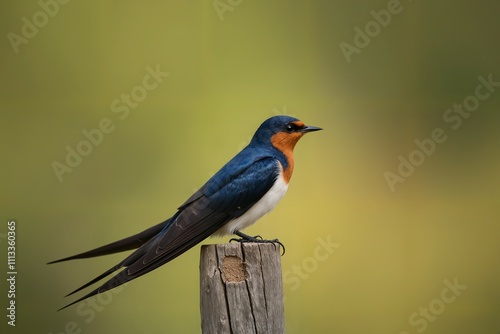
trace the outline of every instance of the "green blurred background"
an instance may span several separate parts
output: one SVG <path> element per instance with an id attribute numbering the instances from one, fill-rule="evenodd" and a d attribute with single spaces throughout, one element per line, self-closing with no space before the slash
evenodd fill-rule
<path id="1" fill-rule="evenodd" d="M 296 169 L 288 194 L 275 211 L 245 232 L 280 239 L 288 248 L 283 263 L 287 333 L 500 333 L 499 153 L 500 87 L 496 87 L 455 131 L 443 118 L 448 109 L 474 95 L 481 76 L 500 82 L 500 2 L 403 1 L 385 28 L 374 23 L 373 11 L 387 10 L 388 1 L 272 1 L 122 2 L 74 1 L 56 6 L 53 1 L 4 1 L 0 4 L 1 78 L 1 263 L 5 265 L 7 220 L 17 221 L 17 327 L 11 328 L 3 314 L 2 333 L 200 333 L 198 273 L 199 246 L 163 267 L 139 279 L 92 308 L 89 304 L 55 312 L 69 300 L 62 296 L 122 259 L 123 254 L 50 266 L 45 262 L 92 248 L 139 231 L 168 218 L 183 201 L 247 143 L 260 122 L 276 114 L 289 114 L 326 130 L 306 136 L 296 147 Z M 94 129 L 107 117 L 115 127 L 71 173 L 64 173 L 60 183 L 52 166 L 54 161 L 65 163 L 67 145 L 74 149 L 85 138 L 81 131 Z M 435 128 L 442 128 L 447 138 L 392 192 L 383 173 L 397 173 L 400 155 L 406 159 L 418 148 L 414 141 L 428 139 Z M 111 103 L 141 86 L 148 67 L 170 73 L 125 116 L 112 110 Z M 355 26 L 363 30 L 368 22 L 370 43 L 351 55 L 349 63 L 340 48 L 342 42 L 355 45 Z M 38 32 L 24 28 L 29 37 L 22 41 L 23 26 L 36 19 Z M 446 282 L 460 284 L 461 291 L 446 290 Z M 326 242 L 334 243 L 331 254 L 321 247 Z M 7 308 L 8 298 L 2 292 L 1 306 Z M 204 243 L 226 242 L 226 238 L 208 240 Z"/>

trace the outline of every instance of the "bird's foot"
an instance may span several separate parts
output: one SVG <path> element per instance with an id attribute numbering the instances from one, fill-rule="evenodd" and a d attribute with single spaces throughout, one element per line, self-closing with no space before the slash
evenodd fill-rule
<path id="1" fill-rule="evenodd" d="M 277 239 L 268 240 L 264 239 L 259 235 L 253 237 L 243 233 L 239 231 L 236 231 L 233 233 L 241 238 L 233 238 L 229 240 L 229 242 L 233 242 L 234 241 L 242 243 L 271 243 L 275 245 L 275 248 L 278 244 L 280 246 L 279 247 L 283 249 L 282 256 L 285 254 L 285 246 Z"/>

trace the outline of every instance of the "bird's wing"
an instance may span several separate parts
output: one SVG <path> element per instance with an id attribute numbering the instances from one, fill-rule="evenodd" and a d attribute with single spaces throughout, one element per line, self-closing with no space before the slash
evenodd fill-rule
<path id="1" fill-rule="evenodd" d="M 246 168 L 237 173 L 231 173 L 231 168 L 224 168 L 211 178 L 200 190 L 181 206 L 178 212 L 156 237 L 151 239 L 120 263 L 77 290 L 75 292 L 94 283 L 122 267 L 127 267 L 121 271 L 98 288 L 64 308 L 89 297 L 116 287 L 147 273 L 170 261 L 211 235 L 231 220 L 241 215 L 267 193 L 274 183 L 279 174 L 278 163 L 276 159 L 268 157 L 255 161 Z"/>
<path id="2" fill-rule="evenodd" d="M 151 227 L 139 233 L 134 235 L 108 244 L 82 253 L 61 259 L 49 262 L 46 264 L 50 264 L 76 259 L 80 259 L 94 257 L 111 254 L 128 250 L 135 249 L 143 245 L 153 237 L 160 233 L 165 226 L 169 223 L 171 219 L 168 219 L 161 223 Z"/>

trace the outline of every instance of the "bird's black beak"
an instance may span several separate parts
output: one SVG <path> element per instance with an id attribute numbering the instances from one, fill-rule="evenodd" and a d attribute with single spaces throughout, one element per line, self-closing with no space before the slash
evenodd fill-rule
<path id="1" fill-rule="evenodd" d="M 313 126 L 306 126 L 300 130 L 301 132 L 306 133 L 316 131 L 323 130 L 322 128 Z"/>

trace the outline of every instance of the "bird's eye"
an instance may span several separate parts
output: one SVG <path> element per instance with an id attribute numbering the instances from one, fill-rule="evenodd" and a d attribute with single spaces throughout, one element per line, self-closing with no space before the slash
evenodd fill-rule
<path id="1" fill-rule="evenodd" d="M 295 130 L 295 126 L 292 124 L 287 124 L 285 128 L 286 131 L 290 133 L 294 131 Z"/>

